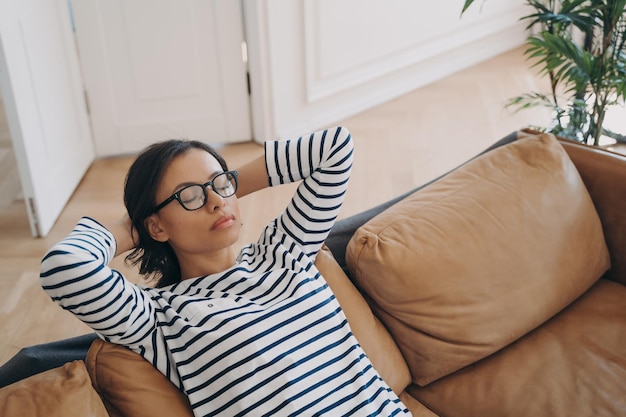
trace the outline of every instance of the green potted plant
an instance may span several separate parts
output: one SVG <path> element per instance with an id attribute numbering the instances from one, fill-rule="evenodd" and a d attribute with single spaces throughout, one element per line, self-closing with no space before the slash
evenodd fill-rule
<path id="1" fill-rule="evenodd" d="M 626 142 L 626 137 L 605 128 L 604 123 L 607 111 L 610 107 L 623 104 L 626 97 L 626 0 L 527 0 L 527 4 L 534 11 L 521 19 L 527 21 L 531 33 L 527 39 L 526 56 L 540 69 L 540 73 L 549 77 L 551 91 L 547 94 L 534 91 L 512 99 L 508 104 L 521 109 L 537 106 L 547 106 L 553 110 L 554 120 L 552 125 L 540 129 L 565 137 L 589 144 L 598 145 L 601 136 L 606 135 L 620 142 Z M 463 13 L 471 6 L 474 0 L 465 0 Z"/>

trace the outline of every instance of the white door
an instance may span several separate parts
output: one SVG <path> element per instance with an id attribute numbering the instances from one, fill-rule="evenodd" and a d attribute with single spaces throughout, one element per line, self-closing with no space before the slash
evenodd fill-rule
<path id="1" fill-rule="evenodd" d="M 184 138 L 221 143 L 251 140 L 251 128 L 247 79 L 247 66 L 242 57 L 243 30 L 241 1 L 230 0 L 74 0 L 72 4 L 76 28 L 76 34 L 85 83 L 88 94 L 96 153 L 100 156 L 134 152 L 155 141 L 170 138 Z"/>
<path id="2" fill-rule="evenodd" d="M 0 0 L 0 84 L 24 195 L 34 236 L 46 236 L 94 157 L 93 145 L 81 81 L 80 69 L 73 37 L 66 0 Z"/>

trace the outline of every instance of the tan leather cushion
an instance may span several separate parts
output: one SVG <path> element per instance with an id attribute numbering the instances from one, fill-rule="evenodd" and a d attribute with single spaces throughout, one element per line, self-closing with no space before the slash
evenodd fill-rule
<path id="1" fill-rule="evenodd" d="M 626 287 L 621 284 L 602 279 L 578 300 L 547 323 L 510 346 L 481 362 L 431 384 L 423 389 L 413 385 L 408 391 L 443 416 L 483 417 L 496 416 L 519 417 L 626 416 Z"/>
<path id="2" fill-rule="evenodd" d="M 354 335 L 377 371 L 394 392 L 398 395 L 411 383 L 411 377 L 408 367 L 398 347 L 389 333 L 382 324 L 374 315 L 363 297 L 345 274 L 328 249 L 325 247 L 318 253 L 315 264 L 333 291 L 347 318 Z"/>
<path id="3" fill-rule="evenodd" d="M 139 355 L 119 345 L 108 343 L 98 339 L 93 342 L 87 354 L 86 363 L 94 388 L 100 395 L 111 417 L 118 417 L 193 416 L 187 397 L 156 369 Z"/>
<path id="4" fill-rule="evenodd" d="M 107 417 L 107 412 L 101 400 L 92 387 L 88 374 L 82 361 L 67 362 L 61 367 L 44 372 L 30 377 L 0 389 L 0 416 L 5 417 L 23 416 L 36 417 Z"/>
<path id="5" fill-rule="evenodd" d="M 399 398 L 412 414 L 412 417 L 438 417 L 437 415 L 412 396 L 405 391 L 400 394 Z"/>
<path id="6" fill-rule="evenodd" d="M 123 416 L 192 416 L 186 396 L 149 363 L 139 355 L 121 346 L 96 340 L 89 350 L 86 360 L 87 368 L 97 392 L 102 396 L 104 403 L 112 417 Z M 381 323 L 376 319 L 365 301 L 346 276 L 328 249 L 324 248 L 318 255 L 315 264 L 333 290 L 344 311 L 356 338 L 385 382 L 398 394 L 408 386 L 411 380 L 408 368 L 397 346 Z"/>
<path id="7" fill-rule="evenodd" d="M 552 135 L 539 135 L 520 140 L 485 154 L 429 186 L 413 194 L 374 218 L 357 231 L 348 245 L 346 259 L 356 283 L 370 298 L 374 310 L 391 333 L 407 361 L 415 384 L 424 385 L 496 352 L 543 323 L 566 306 L 594 283 L 609 266 L 609 258 L 599 219 L 588 194 L 572 162 Z"/>

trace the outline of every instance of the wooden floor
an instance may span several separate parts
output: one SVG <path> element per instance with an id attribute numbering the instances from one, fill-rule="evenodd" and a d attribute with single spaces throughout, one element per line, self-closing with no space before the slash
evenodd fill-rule
<path id="1" fill-rule="evenodd" d="M 550 115 L 537 110 L 514 113 L 504 107 L 507 99 L 527 91 L 541 89 L 545 81 L 537 78 L 524 60 L 521 48 L 502 55 L 348 119 L 336 122 L 349 128 L 355 140 L 356 151 L 354 172 L 341 217 L 349 216 L 397 195 L 441 174 L 463 162 L 508 133 L 529 125 L 546 125 Z M 123 180 L 132 158 L 111 158 L 95 161 L 48 237 L 44 239 L 31 239 L 24 203 L 19 200 L 0 212 L 0 364 L 4 363 L 22 347 L 82 334 L 91 331 L 71 315 L 58 308 L 40 289 L 38 281 L 39 261 L 48 247 L 65 236 L 82 214 L 106 221 L 117 219 L 123 214 L 122 194 Z M 293 186 L 267 190 L 240 200 L 244 228 L 241 238 L 241 244 L 254 240 L 264 224 L 284 207 L 293 190 Z M 233 168 L 259 154 L 263 151 L 259 145 L 247 143 L 223 147 L 221 152 Z M 136 272 L 125 267 L 121 259 L 115 259 L 115 267 L 123 270 L 133 282 L 142 282 Z"/>

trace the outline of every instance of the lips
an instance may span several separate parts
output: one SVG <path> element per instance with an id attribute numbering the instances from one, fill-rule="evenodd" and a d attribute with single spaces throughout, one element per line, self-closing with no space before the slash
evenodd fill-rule
<path id="1" fill-rule="evenodd" d="M 213 225 L 210 230 L 218 230 L 227 228 L 231 226 L 235 221 L 235 217 L 232 215 L 224 215 L 218 219 Z"/>

